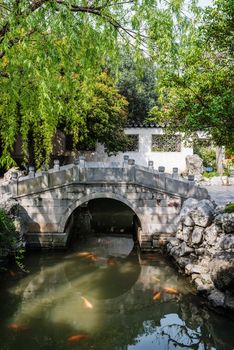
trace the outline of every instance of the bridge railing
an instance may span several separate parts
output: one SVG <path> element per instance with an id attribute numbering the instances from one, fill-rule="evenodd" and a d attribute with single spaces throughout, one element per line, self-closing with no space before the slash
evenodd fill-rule
<path id="1" fill-rule="evenodd" d="M 13 178 L 7 189 L 16 197 L 40 192 L 63 186 L 78 184 L 87 184 L 108 183 L 126 185 L 133 184 L 180 196 L 185 197 L 206 198 L 208 195 L 206 190 L 195 185 L 194 181 L 182 179 L 178 175 L 178 169 L 174 168 L 172 174 L 167 174 L 164 167 L 159 167 L 158 170 L 154 169 L 151 161 L 148 167 L 140 166 L 135 164 L 134 160 L 125 159 L 122 164 L 119 163 L 87 162 L 82 158 L 72 164 L 60 166 L 58 161 L 55 161 L 54 168 L 47 171 L 36 172 L 31 168 L 27 176 L 18 178 L 14 177 Z"/>

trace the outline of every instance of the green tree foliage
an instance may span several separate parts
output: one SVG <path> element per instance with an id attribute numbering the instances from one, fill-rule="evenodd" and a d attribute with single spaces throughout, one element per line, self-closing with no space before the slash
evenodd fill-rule
<path id="1" fill-rule="evenodd" d="M 3 209 L 0 209 L 0 249 L 3 250 L 11 250 L 13 245 L 16 243 L 16 234 L 14 225 L 12 221 L 8 215 L 7 215 Z"/>
<path id="2" fill-rule="evenodd" d="M 157 29 L 153 28 L 151 34 L 155 36 L 159 49 L 158 71 L 159 105 L 153 111 L 157 120 L 164 121 L 173 130 L 180 130 L 188 134 L 201 130 L 206 131 L 212 138 L 217 145 L 229 145 L 234 143 L 234 102 L 233 98 L 234 92 L 233 48 L 234 30 L 234 8 L 232 0 L 216 0 L 213 8 L 207 8 L 204 15 L 199 11 L 194 12 L 190 20 L 184 16 L 178 17 L 173 23 L 167 14 L 165 14 L 165 22 L 171 22 L 170 32 L 166 32 L 167 24 L 160 36 Z"/>
<path id="3" fill-rule="evenodd" d="M 68 133 L 73 135 L 75 145 L 86 136 L 86 124 L 87 116 L 90 112 L 90 99 L 94 98 L 95 83 L 102 70 L 110 62 L 117 62 L 119 47 L 124 41 L 126 46 L 133 46 L 137 56 L 146 48 L 147 32 L 151 21 L 157 23 L 157 19 L 161 14 L 157 10 L 157 4 L 155 0 L 133 0 L 127 1 L 113 0 L 0 0 L 0 129 L 2 153 L 1 158 L 1 164 L 8 167 L 12 164 L 11 152 L 17 135 L 22 136 L 25 161 L 28 157 L 30 147 L 33 151 L 38 165 L 44 160 L 49 161 L 52 148 L 52 139 L 56 129 L 64 127 Z M 171 9 L 170 15 L 179 11 L 183 0 L 166 0 L 163 6 Z M 117 139 L 118 135 L 110 133 L 108 138 Z M 113 141 L 109 140 L 106 145 L 113 145 Z"/>
<path id="4" fill-rule="evenodd" d="M 23 248 L 18 245 L 17 239 L 17 235 L 14 223 L 10 215 L 6 213 L 3 209 L 0 209 L 0 259 L 3 258 L 3 259 L 9 256 L 13 256 L 17 266 L 23 270 L 25 270 L 22 262 L 23 258 L 24 248 Z"/>
<path id="5" fill-rule="evenodd" d="M 102 72 L 93 87 L 93 93 L 87 103 L 86 113 L 83 117 L 83 121 L 84 123 L 81 136 L 77 148 L 79 151 L 79 146 L 82 146 L 82 149 L 95 149 L 96 140 L 105 145 L 108 154 L 115 153 L 124 149 L 128 141 L 126 136 L 123 131 L 125 125 L 127 120 L 127 109 L 128 103 L 124 96 L 119 94 L 115 87 L 114 81 L 110 78 L 106 72 Z"/>
<path id="6" fill-rule="evenodd" d="M 155 63 L 152 59 L 143 56 L 140 62 L 135 60 L 132 52 L 128 52 L 124 50 L 121 56 L 119 77 L 117 86 L 121 94 L 126 97 L 129 103 L 128 110 L 128 120 L 137 121 L 135 120 L 144 121 L 147 117 L 149 112 L 157 102 L 157 98 L 155 90 L 156 78 L 156 74 Z"/>

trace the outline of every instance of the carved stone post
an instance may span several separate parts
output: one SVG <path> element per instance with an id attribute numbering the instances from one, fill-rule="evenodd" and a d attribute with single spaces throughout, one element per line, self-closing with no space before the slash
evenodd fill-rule
<path id="1" fill-rule="evenodd" d="M 80 156 L 79 159 L 79 180 L 81 181 L 85 181 L 86 179 L 85 164 L 85 158 L 84 156 Z"/>
<path id="2" fill-rule="evenodd" d="M 165 167 L 163 166 L 159 166 L 158 169 L 159 174 L 160 173 L 164 173 L 165 171 Z"/>
<path id="3" fill-rule="evenodd" d="M 177 179 L 179 178 L 178 172 L 178 168 L 176 167 L 175 167 L 171 170 L 173 171 L 172 174 L 172 178 Z"/>
<path id="4" fill-rule="evenodd" d="M 34 166 L 29 166 L 29 171 L 28 175 L 30 178 L 34 178 L 35 176 L 35 170 Z"/>
<path id="5" fill-rule="evenodd" d="M 128 164 L 129 156 L 128 155 L 124 155 L 123 158 L 124 159 L 123 162 L 123 167 L 126 167 Z"/>
<path id="6" fill-rule="evenodd" d="M 129 173 L 129 180 L 133 182 L 135 182 L 135 176 L 136 178 L 135 169 L 135 160 L 133 159 L 129 159 L 128 161 L 128 165 L 130 169 L 129 170 L 128 175 Z"/>
<path id="7" fill-rule="evenodd" d="M 60 169 L 60 161 L 58 160 L 54 160 L 54 169 L 55 171 L 59 171 Z"/>
<path id="8" fill-rule="evenodd" d="M 193 180 L 194 182 L 194 175 L 188 175 L 188 180 L 192 182 Z"/>
<path id="9" fill-rule="evenodd" d="M 152 161 L 148 161 L 148 168 L 152 170 L 154 169 L 154 162 Z"/>

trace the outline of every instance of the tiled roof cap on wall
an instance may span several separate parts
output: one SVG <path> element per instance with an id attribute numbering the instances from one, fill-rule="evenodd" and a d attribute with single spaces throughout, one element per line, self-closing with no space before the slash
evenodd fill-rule
<path id="1" fill-rule="evenodd" d="M 127 122 L 126 127 L 129 128 L 164 128 L 165 126 L 165 124 L 159 124 L 154 121 L 138 121 L 136 120 L 134 121 L 131 120 Z"/>

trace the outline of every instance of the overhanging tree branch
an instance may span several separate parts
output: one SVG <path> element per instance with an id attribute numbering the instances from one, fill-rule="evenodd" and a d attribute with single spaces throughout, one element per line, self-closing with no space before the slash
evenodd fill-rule
<path id="1" fill-rule="evenodd" d="M 103 10 L 107 7 L 118 5 L 122 5 L 128 3 L 132 3 L 132 1 L 120 2 L 119 3 L 107 2 L 101 6 L 97 6 L 91 5 L 90 6 L 70 5 L 70 6 L 63 0 L 36 0 L 31 2 L 30 3 L 28 9 L 24 12 L 17 14 L 19 18 L 25 18 L 29 16 L 29 15 L 37 10 L 47 3 L 57 3 L 58 5 L 62 5 L 69 6 L 68 8 L 70 11 L 75 12 L 86 13 L 98 16 L 102 18 L 111 24 L 118 32 L 122 31 L 134 40 L 137 40 L 137 35 L 143 39 L 148 39 L 144 34 L 135 32 L 131 29 L 125 27 L 117 20 L 110 14 L 104 13 Z M 32 34 L 37 29 L 33 29 L 25 35 L 11 39 L 8 43 L 8 48 L 10 48 L 26 37 Z M 10 32 L 10 23 L 7 22 L 0 30 L 0 43 L 2 42 L 6 34 L 6 33 Z M 0 52 L 0 60 L 5 54 L 5 49 Z"/>

